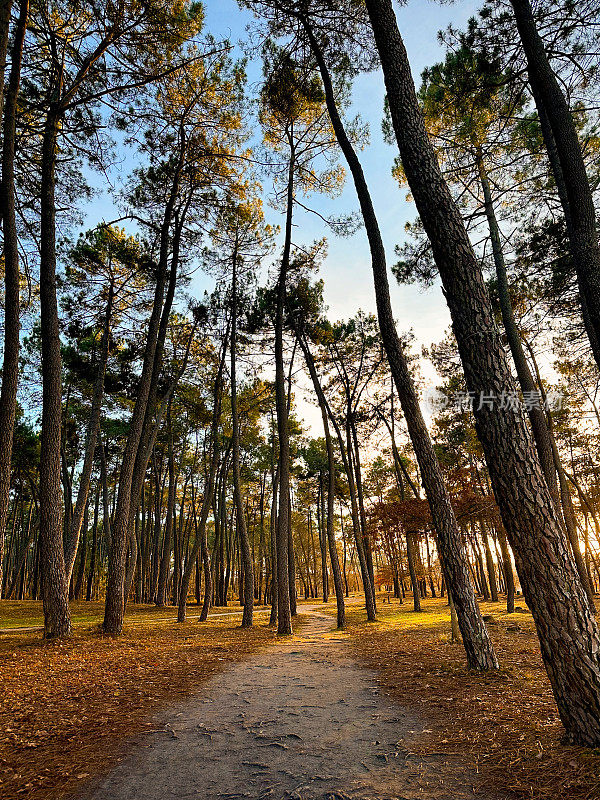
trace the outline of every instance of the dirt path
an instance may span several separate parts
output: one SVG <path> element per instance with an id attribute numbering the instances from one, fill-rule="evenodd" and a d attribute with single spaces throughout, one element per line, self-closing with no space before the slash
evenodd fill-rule
<path id="1" fill-rule="evenodd" d="M 401 800 L 465 800 L 473 797 L 474 774 L 447 763 L 441 756 L 421 760 L 409 754 L 411 739 L 424 730 L 424 724 L 379 693 L 376 676 L 352 661 L 344 634 L 334 631 L 332 618 L 315 612 L 293 640 L 280 643 L 214 677 L 203 688 L 201 696 L 172 707 L 157 720 L 157 729 L 137 739 L 132 752 L 95 789 L 89 800 L 163 800 L 195 798 L 202 800 Z"/>

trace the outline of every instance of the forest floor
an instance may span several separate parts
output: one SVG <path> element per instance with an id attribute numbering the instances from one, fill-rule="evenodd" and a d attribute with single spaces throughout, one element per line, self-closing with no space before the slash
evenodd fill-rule
<path id="1" fill-rule="evenodd" d="M 335 631 L 330 616 L 312 611 L 296 636 L 281 640 L 211 679 L 197 697 L 174 705 L 157 717 L 154 731 L 135 741 L 129 755 L 92 791 L 90 800 L 165 800 L 191 798 L 206 800 L 401 800 L 465 800 L 476 797 L 477 771 L 457 760 L 434 754 L 416 757 L 410 754 L 411 742 L 426 730 L 426 716 L 407 710 L 381 693 L 375 671 L 359 666 L 350 653 L 348 634 Z"/>
<path id="2" fill-rule="evenodd" d="M 124 741 L 153 725 L 152 718 L 157 711 L 176 700 L 197 693 L 211 677 L 276 640 L 275 632 L 268 627 L 268 614 L 258 612 L 253 630 L 241 631 L 239 606 L 216 610 L 206 623 L 198 624 L 196 606 L 189 607 L 188 623 L 175 624 L 176 609 L 129 605 L 123 636 L 116 638 L 103 636 L 97 627 L 102 618 L 103 603 L 73 603 L 73 636 L 61 642 L 43 642 L 38 631 L 41 612 L 40 603 L 0 602 L 0 626 L 10 632 L 0 636 L 0 800 L 52 800 L 80 796 L 81 787 L 118 762 Z"/>
<path id="3" fill-rule="evenodd" d="M 0 634 L 29 633 L 43 630 L 43 609 L 40 601 L 19 601 L 3 600 L 0 604 Z M 176 621 L 177 609 L 171 606 L 160 608 L 153 604 L 137 604 L 129 603 L 125 623 L 126 628 L 136 624 L 156 624 Z M 103 619 L 105 605 L 103 601 L 72 601 L 70 604 L 72 625 L 77 628 L 99 625 Z M 230 606 L 211 610 L 211 617 L 222 616 L 233 616 L 242 612 L 235 603 Z M 198 620 L 200 611 L 199 607 L 192 605 L 188 607 L 188 620 Z M 255 613 L 270 613 L 270 606 L 255 606 Z"/>
<path id="4" fill-rule="evenodd" d="M 428 598 L 422 602 L 423 612 L 415 613 L 409 596 L 402 605 L 387 596 L 378 598 L 378 622 L 366 624 L 364 611 L 356 606 L 350 607 L 347 616 L 351 653 L 361 664 L 376 671 L 383 692 L 408 711 L 422 716 L 427 722 L 426 730 L 411 742 L 411 752 L 422 758 L 435 754 L 470 765 L 478 773 L 478 789 L 483 798 L 502 797 L 532 800 L 598 800 L 600 796 L 600 751 L 566 745 L 562 742 L 563 730 L 541 658 L 532 618 L 522 598 L 517 598 L 517 613 L 508 615 L 504 603 L 481 603 L 501 666 L 498 673 L 478 674 L 466 670 L 463 644 L 451 641 L 449 609 L 445 600 Z"/>
<path id="5" fill-rule="evenodd" d="M 40 610 L 37 604 L 0 603 L 0 627 L 11 629 L 0 641 L 0 800 L 58 800 L 62 798 L 109 800 L 146 800 L 192 797 L 209 800 L 302 798 L 413 800 L 463 800 L 467 798 L 538 800 L 599 800 L 600 753 L 561 744 L 562 731 L 540 656 L 532 621 L 521 599 L 523 612 L 507 616 L 501 604 L 482 604 L 503 668 L 497 675 L 470 674 L 465 668 L 462 645 L 450 641 L 448 610 L 444 600 L 425 599 L 423 613 L 414 614 L 409 597 L 403 605 L 378 597 L 378 622 L 367 624 L 359 597 L 349 598 L 347 632 L 334 631 L 335 604 L 302 603 L 294 638 L 278 640 L 260 609 L 253 631 L 241 631 L 238 605 L 216 610 L 207 623 L 199 625 L 192 605 L 188 624 L 176 625 L 174 608 L 129 607 L 124 635 L 116 639 L 100 635 L 101 604 L 73 604 L 74 635 L 65 642 L 44 643 L 36 631 Z"/>

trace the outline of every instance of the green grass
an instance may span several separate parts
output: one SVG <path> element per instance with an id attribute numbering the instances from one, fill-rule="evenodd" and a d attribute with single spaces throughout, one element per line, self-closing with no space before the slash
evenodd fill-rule
<path id="1" fill-rule="evenodd" d="M 0 605 L 0 629 L 10 629 L 24 627 L 43 627 L 43 611 L 41 601 L 27 600 L 23 601 L 1 600 Z M 171 606 L 159 608 L 151 604 L 140 604 L 128 603 L 125 624 L 135 624 L 151 622 L 172 621 L 177 615 L 177 607 Z M 77 626 L 93 626 L 102 623 L 104 612 L 104 601 L 72 601 L 70 605 L 72 617 L 72 625 Z M 228 613 L 241 613 L 241 608 L 234 600 L 228 607 L 211 610 L 211 614 Z M 188 606 L 188 615 L 194 617 L 200 613 L 200 607 L 193 604 Z M 265 607 L 255 606 L 255 610 L 260 610 Z"/>

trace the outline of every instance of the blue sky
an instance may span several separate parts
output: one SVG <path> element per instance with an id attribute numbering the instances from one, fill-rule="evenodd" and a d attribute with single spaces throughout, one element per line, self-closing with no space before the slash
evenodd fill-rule
<path id="1" fill-rule="evenodd" d="M 415 218 L 414 205 L 406 201 L 406 191 L 399 188 L 390 175 L 397 149 L 384 143 L 381 127 L 384 95 L 383 78 L 379 72 L 359 77 L 354 87 L 352 107 L 348 116 L 359 113 L 370 129 L 370 144 L 362 153 L 361 158 L 381 227 L 390 265 L 395 262 L 394 246 L 403 241 L 405 223 Z M 296 215 L 296 241 L 306 244 L 325 235 L 328 239 L 328 258 L 321 272 L 325 285 L 325 298 L 332 321 L 350 317 L 359 309 L 370 312 L 375 310 L 374 296 L 369 253 L 365 234 L 362 227 L 350 238 L 336 238 L 316 216 L 299 211 Z M 461 29 L 478 8 L 475 0 L 459 0 L 441 5 L 429 0 L 410 0 L 404 5 L 396 7 L 399 25 L 407 48 L 414 76 L 418 86 L 422 70 L 444 57 L 437 40 L 437 32 L 451 24 Z M 413 330 L 416 349 L 440 340 L 449 324 L 449 316 L 439 285 L 424 292 L 417 287 L 398 286 L 390 275 L 393 308 L 400 330 Z M 205 0 L 206 16 L 205 30 L 219 39 L 228 37 L 233 43 L 245 38 L 245 27 L 253 17 L 240 9 L 235 0 Z M 357 210 L 354 188 L 349 182 L 340 197 L 335 199 L 313 198 L 310 205 L 326 215 L 343 215 Z M 107 220 L 120 216 L 109 196 L 102 192 L 85 210 L 85 227 L 94 226 L 101 217 Z M 131 153 L 120 153 L 113 171 L 115 176 L 124 177 L 132 165 Z M 209 278 L 197 272 L 191 291 L 199 297 L 212 284 Z M 261 63 L 251 62 L 248 66 L 249 87 L 258 82 L 261 75 Z M 433 368 L 425 362 L 421 368 L 427 383 L 436 383 Z M 281 224 L 281 217 L 267 206 L 266 211 L 270 223 Z M 312 423 L 314 416 L 298 396 L 305 418 Z"/>
<path id="2" fill-rule="evenodd" d="M 395 148 L 384 143 L 381 129 L 384 95 L 383 78 L 379 72 L 358 78 L 353 93 L 353 108 L 370 126 L 370 143 L 361 158 L 370 187 L 386 246 L 389 264 L 395 263 L 394 247 L 403 240 L 405 223 L 415 217 L 414 205 L 405 201 L 406 191 L 400 189 L 391 176 L 391 169 L 396 152 Z M 365 233 L 361 227 L 351 238 L 337 238 L 324 228 L 323 223 L 314 216 L 298 212 L 296 219 L 298 225 L 296 236 L 306 242 L 327 235 L 329 256 L 321 274 L 325 282 L 325 296 L 331 319 L 348 318 L 360 308 L 366 311 L 375 311 L 375 306 L 369 253 Z M 437 41 L 437 32 L 451 24 L 461 28 L 476 13 L 477 5 L 473 0 L 464 0 L 444 5 L 426 0 L 410 0 L 406 5 L 396 7 L 399 25 L 407 47 L 413 72 L 418 85 L 422 69 L 442 58 L 442 50 Z M 398 286 L 392 276 L 391 281 L 393 307 L 400 329 L 413 329 L 418 346 L 440 340 L 449 323 L 449 316 L 439 286 L 424 292 L 415 287 Z M 245 24 L 252 18 L 240 10 L 235 0 L 206 0 L 206 28 L 217 36 L 228 36 L 233 41 L 243 37 Z M 342 195 L 335 200 L 314 198 L 310 205 L 326 213 L 342 214 L 358 210 L 353 186 L 349 182 Z M 250 83 L 260 77 L 260 64 L 248 66 Z M 275 223 L 279 222 L 276 213 L 266 209 Z"/>

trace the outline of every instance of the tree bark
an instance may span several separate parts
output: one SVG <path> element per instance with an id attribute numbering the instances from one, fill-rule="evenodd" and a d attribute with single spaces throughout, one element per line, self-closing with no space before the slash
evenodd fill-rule
<path id="1" fill-rule="evenodd" d="M 553 504 L 521 409 L 502 409 L 481 404 L 475 410 L 477 432 L 482 443 L 495 495 L 514 554 L 523 591 L 536 623 L 543 657 L 564 726 L 571 740 L 596 747 L 600 742 L 600 639 L 597 624 L 565 543 L 562 530 L 554 515 Z M 469 391 L 497 397 L 516 390 L 495 322 L 484 280 L 459 212 L 444 181 L 424 125 L 404 44 L 399 32 L 391 0 L 365 0 L 384 73 L 393 124 L 403 166 L 442 279 Z"/>
<path id="2" fill-rule="evenodd" d="M 86 435 L 84 458 L 75 505 L 70 521 L 67 541 L 65 548 L 65 564 L 67 580 L 70 580 L 77 552 L 82 522 L 87 505 L 91 478 L 98 435 L 104 392 L 104 383 L 109 354 L 110 330 L 114 292 L 113 282 L 111 280 L 107 300 L 102 333 L 102 343 L 99 364 L 93 391 L 92 402 Z"/>
<path id="3" fill-rule="evenodd" d="M 568 211 L 565 215 L 571 251 L 576 271 L 583 310 L 583 317 L 596 363 L 600 369 L 600 247 L 598 241 L 595 206 L 575 125 L 568 104 L 546 54 L 543 41 L 536 28 L 530 0 L 511 0 L 519 33 L 527 61 L 529 77 L 535 101 L 540 102 L 550 125 L 554 141 L 546 148 L 555 147 L 559 159 L 568 201 Z"/>
<path id="4" fill-rule="evenodd" d="M 62 403 L 60 339 L 56 285 L 56 234 L 55 173 L 57 142 L 60 120 L 58 110 L 52 106 L 47 113 L 42 146 L 40 272 L 40 292 L 42 359 L 42 380 L 43 396 L 40 459 L 40 510 L 41 562 L 44 616 L 44 637 L 51 638 L 68 635 L 72 629 L 68 601 L 68 588 L 63 547 L 63 514 L 61 484 L 61 449 Z"/>
<path id="5" fill-rule="evenodd" d="M 336 473 L 335 462 L 335 456 L 324 395 L 310 350 L 304 337 L 297 333 L 299 343 L 302 350 L 318 401 L 321 413 L 328 460 L 327 516 L 327 535 L 337 608 L 337 626 L 339 630 L 345 628 L 345 613 L 344 590 L 335 536 L 334 524 L 335 480 Z"/>
<path id="6" fill-rule="evenodd" d="M 370 246 L 378 316 L 382 339 L 409 431 L 410 438 L 420 467 L 437 535 L 438 544 L 443 556 L 457 611 L 469 667 L 482 670 L 498 668 L 498 664 L 494 650 L 478 607 L 465 564 L 465 556 L 451 503 L 419 404 L 418 398 L 394 320 L 390 300 L 385 251 L 367 183 L 359 160 L 347 135 L 337 108 L 331 78 L 322 53 L 310 26 L 306 23 L 305 28 L 318 64 L 324 87 L 328 111 L 337 140 L 349 166 L 354 182 Z"/>
<path id="7" fill-rule="evenodd" d="M 232 297 L 230 353 L 230 367 L 232 434 L 232 464 L 237 527 L 239 537 L 241 561 L 243 572 L 243 605 L 242 628 L 252 627 L 253 619 L 254 589 L 254 572 L 242 495 L 240 464 L 239 420 L 238 411 L 236 364 L 237 346 L 238 278 L 237 274 L 238 264 L 237 238 L 232 261 L 232 282 L 231 287 Z"/>
<path id="8" fill-rule="evenodd" d="M 4 91 L 5 73 L 6 69 L 10 28 L 12 5 L 12 0 L 5 0 L 0 7 L 0 122 L 2 118 L 4 98 Z"/>
<path id="9" fill-rule="evenodd" d="M 0 186 L 0 213 L 2 217 L 4 272 L 4 347 L 2 369 L 2 383 L 0 393 L 0 587 L 2 583 L 2 568 L 5 534 L 9 505 L 13 441 L 19 371 L 20 327 L 20 274 L 15 205 L 15 145 L 17 104 L 19 92 L 23 48 L 27 24 L 29 0 L 21 0 L 19 15 L 15 31 L 7 93 L 4 101 L 4 71 L 6 60 L 11 8 L 12 2 L 5 2 L 0 13 L 0 106 L 4 102 L 2 159 L 2 178 Z"/>
<path id="10" fill-rule="evenodd" d="M 420 594 L 415 564 L 415 534 L 407 529 L 406 535 L 407 558 L 413 596 L 413 609 L 416 613 L 421 611 Z"/>
<path id="11" fill-rule="evenodd" d="M 294 195 L 295 156 L 292 131 L 289 137 L 290 150 L 288 174 L 285 237 L 277 288 L 277 300 L 275 326 L 275 379 L 277 424 L 279 444 L 279 497 L 276 532 L 277 572 L 277 584 L 278 596 L 277 605 L 278 635 L 287 635 L 292 633 L 288 560 L 288 531 L 290 524 L 289 507 L 290 457 L 287 403 L 283 354 L 283 332 L 286 292 L 286 281 L 290 258 Z"/>

